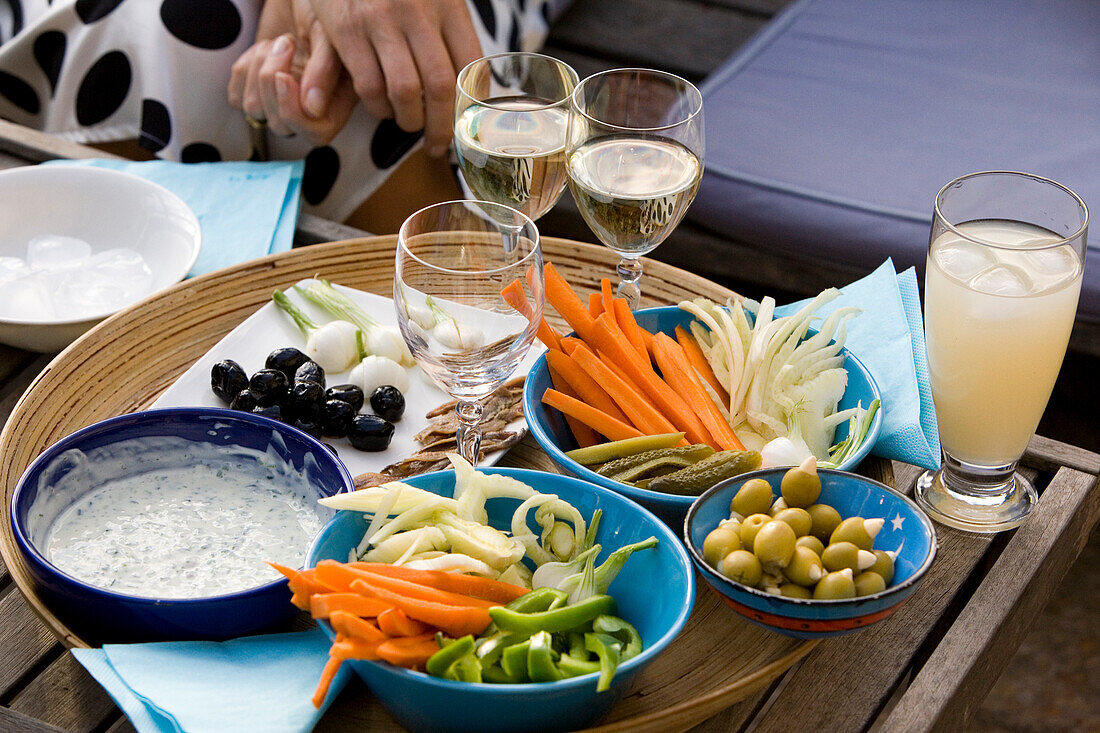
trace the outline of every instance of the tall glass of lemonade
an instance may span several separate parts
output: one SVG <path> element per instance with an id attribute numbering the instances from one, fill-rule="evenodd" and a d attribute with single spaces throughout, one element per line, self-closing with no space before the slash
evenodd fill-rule
<path id="1" fill-rule="evenodd" d="M 973 531 L 996 532 L 1020 525 L 1037 499 L 1035 487 L 1015 469 L 1046 407 L 1068 345 L 1082 282 L 1088 220 L 1086 205 L 1073 191 L 1049 179 L 1017 172 L 989 171 L 964 176 L 948 183 L 936 196 L 925 280 L 925 320 L 928 362 L 943 454 L 942 467 L 919 478 L 914 497 L 933 518 L 945 524 Z"/>

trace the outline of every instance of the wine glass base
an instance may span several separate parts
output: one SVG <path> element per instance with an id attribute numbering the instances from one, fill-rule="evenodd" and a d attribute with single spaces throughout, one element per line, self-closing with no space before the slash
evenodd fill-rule
<path id="1" fill-rule="evenodd" d="M 1022 524 L 1038 501 L 1036 489 L 1027 478 L 1015 472 L 1003 492 L 979 492 L 961 491 L 951 488 L 943 479 L 943 468 L 938 471 L 927 471 L 918 478 L 914 490 L 914 500 L 932 519 L 942 524 L 967 531 L 981 533 L 995 533 L 1015 528 Z"/>

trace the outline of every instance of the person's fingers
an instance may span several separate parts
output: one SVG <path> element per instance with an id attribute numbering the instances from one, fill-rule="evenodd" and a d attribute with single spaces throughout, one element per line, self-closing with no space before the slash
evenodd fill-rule
<path id="1" fill-rule="evenodd" d="M 438 32 L 433 33 L 431 28 L 412 26 L 408 38 L 419 73 L 423 91 L 424 143 L 429 156 L 438 157 L 445 153 L 451 137 L 456 75 L 448 50 Z"/>
<path id="2" fill-rule="evenodd" d="M 231 68 L 231 74 L 227 90 L 229 103 L 233 108 L 242 109 L 244 91 L 248 72 L 253 57 L 254 47 L 250 47 L 235 61 Z"/>
<path id="3" fill-rule="evenodd" d="M 302 97 L 302 106 L 307 114 L 316 119 L 324 116 L 343 69 L 342 63 L 319 23 L 313 23 L 310 34 L 310 55 L 302 72 L 300 86 Z"/>
<path id="4" fill-rule="evenodd" d="M 280 118 L 297 134 L 304 136 L 314 145 L 323 145 L 329 143 L 344 126 L 358 100 L 347 78 L 342 79 L 335 89 L 326 114 L 320 119 L 315 119 L 309 116 L 301 104 L 302 88 L 292 75 L 284 72 L 278 72 L 275 78 L 276 89 L 280 105 L 279 110 Z"/>
<path id="5" fill-rule="evenodd" d="M 385 26 L 377 30 L 372 39 L 376 54 L 380 63 L 385 82 L 386 95 L 394 112 L 394 118 L 399 127 L 408 132 L 421 130 L 424 125 L 424 113 L 420 75 L 407 40 L 394 26 Z"/>
<path id="6" fill-rule="evenodd" d="M 264 110 L 264 116 L 271 131 L 275 134 L 285 136 L 294 134 L 280 116 L 280 103 L 277 95 L 275 78 L 277 73 L 289 73 L 295 50 L 295 43 L 291 35 L 285 34 L 276 38 L 260 67 L 259 75 L 260 93 Z"/>
<path id="7" fill-rule="evenodd" d="M 261 120 L 265 119 L 265 115 L 259 79 L 259 75 L 262 64 L 261 60 L 267 57 L 271 46 L 271 41 L 267 40 L 256 43 L 253 56 L 247 71 L 241 107 L 246 115 Z"/>
<path id="8" fill-rule="evenodd" d="M 445 8 L 441 24 L 444 42 L 450 54 L 451 60 L 456 73 L 470 63 L 484 55 L 470 13 L 469 8 L 465 0 L 451 0 Z"/>

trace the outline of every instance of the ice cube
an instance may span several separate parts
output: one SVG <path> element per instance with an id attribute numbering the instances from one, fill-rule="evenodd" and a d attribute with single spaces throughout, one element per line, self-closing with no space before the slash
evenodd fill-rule
<path id="1" fill-rule="evenodd" d="M 1067 245 L 1054 248 L 1029 251 L 1022 253 L 1028 267 L 1037 273 L 1056 280 L 1066 279 L 1075 275 L 1079 265 L 1079 259 L 1076 253 Z"/>
<path id="2" fill-rule="evenodd" d="M 135 301 L 150 293 L 153 288 L 152 271 L 140 253 L 128 248 L 113 248 L 93 255 L 89 261 L 90 268 L 112 280 L 123 282 L 127 296 L 131 301 Z"/>
<path id="3" fill-rule="evenodd" d="M 128 284 L 124 278 L 112 277 L 94 269 L 83 268 L 66 272 L 53 292 L 53 301 L 57 312 L 67 318 L 85 318 L 116 311 L 134 301 L 127 291 Z"/>
<path id="4" fill-rule="evenodd" d="M 1034 282 L 1027 272 L 1015 265 L 1001 263 L 985 269 L 970 281 L 970 287 L 979 292 L 995 295 L 1013 297 L 1027 296 L 1033 292 Z"/>
<path id="5" fill-rule="evenodd" d="M 27 245 L 27 262 L 31 269 L 48 271 L 75 268 L 84 265 L 91 256 L 91 246 L 85 241 L 77 238 L 52 234 L 44 234 L 32 238 Z"/>
<path id="6" fill-rule="evenodd" d="M 56 316 L 45 277 L 42 273 L 30 272 L 22 277 L 4 282 L 0 282 L 0 317 L 7 320 L 39 322 L 53 320 Z"/>
<path id="7" fill-rule="evenodd" d="M 12 281 L 23 277 L 30 274 L 31 270 L 23 259 L 14 257 L 0 257 L 0 284 Z"/>
<path id="8" fill-rule="evenodd" d="M 987 248 L 966 240 L 958 239 L 953 241 L 948 241 L 934 248 L 933 252 L 937 262 L 944 272 L 953 277 L 963 281 L 969 280 L 984 269 L 996 264 L 997 260 L 994 254 Z"/>

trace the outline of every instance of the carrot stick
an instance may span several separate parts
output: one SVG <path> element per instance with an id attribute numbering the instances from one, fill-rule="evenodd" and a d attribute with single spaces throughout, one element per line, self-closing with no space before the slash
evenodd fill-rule
<path id="1" fill-rule="evenodd" d="M 336 610 L 331 614 L 329 621 L 336 632 L 348 638 L 363 642 L 378 644 L 390 637 L 369 621 L 360 618 L 346 611 Z"/>
<path id="2" fill-rule="evenodd" d="M 478 635 L 488 626 L 491 620 L 486 607 L 460 606 L 412 598 L 379 586 L 368 580 L 357 580 L 352 583 L 353 590 L 388 602 L 404 611 L 407 616 L 439 629 L 448 635 L 456 638 L 469 634 Z"/>
<path id="3" fill-rule="evenodd" d="M 659 333 L 654 335 L 654 355 L 663 375 L 670 386 L 683 398 L 706 427 L 722 450 L 745 450 L 745 447 L 706 392 L 702 382 L 688 362 L 683 350 L 678 343 L 666 334 Z"/>
<path id="4" fill-rule="evenodd" d="M 628 422 L 628 420 L 602 386 L 576 363 L 575 359 L 562 352 L 547 352 L 548 363 L 552 370 L 556 370 L 576 393 L 582 401 L 594 407 L 623 422 Z"/>
<path id="5" fill-rule="evenodd" d="M 625 439 L 631 437 L 639 437 L 643 435 L 639 430 L 618 420 L 595 408 L 552 389 L 546 389 L 542 397 L 542 402 L 558 410 L 564 414 L 572 416 L 589 426 L 612 441 Z"/>
<path id="6" fill-rule="evenodd" d="M 398 578 L 384 575 L 331 560 L 323 560 L 317 564 L 318 577 L 326 581 L 345 583 L 354 591 L 354 582 L 362 581 L 412 599 L 432 602 L 455 606 L 486 608 L 502 604 L 447 591 L 441 590 Z"/>
<path id="7" fill-rule="evenodd" d="M 683 350 L 689 363 L 698 374 L 715 392 L 726 405 L 729 401 L 729 394 L 717 378 L 694 336 L 681 326 L 676 326 L 675 331 L 676 338 Z"/>
<path id="8" fill-rule="evenodd" d="M 287 578 L 289 587 L 292 593 L 291 603 L 302 610 L 310 610 L 310 599 L 314 594 L 328 592 L 330 589 L 317 582 L 313 570 L 299 570 L 291 568 L 272 562 L 267 563 Z"/>
<path id="9" fill-rule="evenodd" d="M 502 298 L 514 309 L 530 321 L 534 316 L 532 308 L 523 289 L 522 285 L 518 279 L 515 279 L 501 291 Z M 538 326 L 537 336 L 541 342 L 549 348 L 555 349 L 560 347 L 559 341 L 560 337 L 550 324 L 542 317 Z"/>
<path id="10" fill-rule="evenodd" d="M 603 307 L 603 312 L 609 313 L 611 318 L 617 320 L 617 314 L 614 305 L 614 296 L 611 287 L 611 281 L 607 278 L 602 278 L 600 282 L 600 290 Z"/>
<path id="11" fill-rule="evenodd" d="M 584 343 L 581 339 L 571 336 L 566 336 L 561 339 L 561 350 L 568 355 L 572 355 L 577 347 L 584 345 Z"/>
<path id="12" fill-rule="evenodd" d="M 368 618 L 377 616 L 392 606 L 373 598 L 368 598 L 355 593 L 346 592 L 342 593 L 328 593 L 316 594 L 311 597 L 309 609 L 314 619 L 328 619 L 333 611 L 345 611 L 359 617 Z"/>
<path id="13" fill-rule="evenodd" d="M 377 652 L 377 648 L 382 641 L 372 642 L 366 642 L 358 639 L 354 639 L 338 634 L 329 651 L 331 657 L 343 660 L 352 659 L 370 660 L 374 661 L 382 659 Z M 383 641 L 389 638 L 384 636 Z"/>
<path id="14" fill-rule="evenodd" d="M 545 263 L 545 297 L 581 338 L 587 341 L 594 328 L 594 320 L 573 290 L 550 262 Z"/>
<path id="15" fill-rule="evenodd" d="M 590 315 L 594 319 L 604 312 L 604 308 L 602 296 L 599 292 L 594 292 L 589 294 L 588 310 Z"/>
<path id="16" fill-rule="evenodd" d="M 315 708 L 320 708 L 327 696 L 328 691 L 341 666 L 342 660 L 331 655 L 322 671 L 318 686 L 312 698 L 312 702 Z"/>
<path id="17" fill-rule="evenodd" d="M 627 339 L 643 359 L 648 359 L 647 344 L 643 337 L 642 330 L 638 325 L 625 299 L 616 299 L 614 302 L 615 316 L 617 324 Z"/>
<path id="18" fill-rule="evenodd" d="M 653 370 L 647 361 L 641 359 L 618 329 L 605 314 L 597 319 L 593 331 L 593 340 L 589 342 L 602 356 L 616 363 L 639 387 L 675 428 L 658 432 L 684 432 L 691 443 L 713 444 L 711 438 L 701 422 L 684 402 Z"/>
<path id="19" fill-rule="evenodd" d="M 589 447 L 602 442 L 599 436 L 593 429 L 569 415 L 565 415 L 564 417 L 578 447 Z M 553 387 L 558 391 L 570 397 L 579 399 L 580 395 L 572 388 L 570 384 L 554 366 L 553 362 L 549 361 L 549 353 L 557 353 L 566 359 L 570 358 L 559 352 L 547 352 L 548 367 Z"/>
<path id="20" fill-rule="evenodd" d="M 425 570 L 381 563 L 351 562 L 354 567 L 381 575 L 385 575 L 431 587 L 489 601 L 505 604 L 529 592 L 526 588 L 497 580 L 478 576 L 433 570 Z"/>
<path id="21" fill-rule="evenodd" d="M 573 357 L 581 368 L 591 373 L 604 388 L 634 426 L 644 434 L 650 435 L 679 432 L 662 414 L 636 392 L 634 388 L 623 380 L 611 369 L 588 349 L 579 347 Z"/>
<path id="22" fill-rule="evenodd" d="M 378 615 L 378 628 L 389 637 L 413 637 L 430 632 L 429 627 L 418 621 L 410 619 L 400 608 L 392 607 Z"/>
<path id="23" fill-rule="evenodd" d="M 434 632 L 408 637 L 398 637 L 389 639 L 378 646 L 378 655 L 384 660 L 396 666 L 412 669 L 423 667 L 429 658 L 439 651 L 440 647 L 435 640 L 435 634 Z"/>

